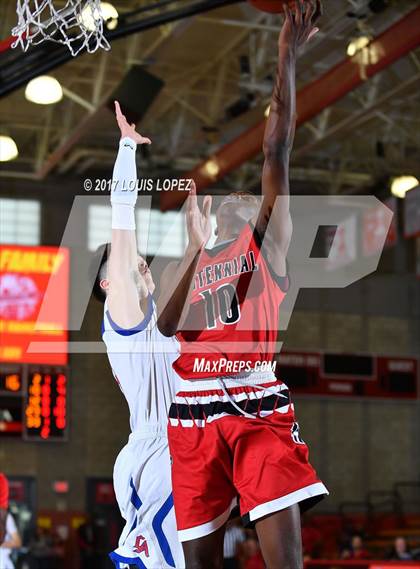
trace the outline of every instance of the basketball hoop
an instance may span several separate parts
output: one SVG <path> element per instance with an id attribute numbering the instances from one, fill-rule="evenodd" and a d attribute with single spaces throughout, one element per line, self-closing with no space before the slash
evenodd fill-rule
<path id="1" fill-rule="evenodd" d="M 101 0 L 67 0 L 64 6 L 60 8 L 54 6 L 54 0 L 17 0 L 18 24 L 12 29 L 12 35 L 17 38 L 12 45 L 13 49 L 20 45 L 25 52 L 32 45 L 37 45 L 45 41 L 52 41 L 66 46 L 74 57 L 84 49 L 91 54 L 100 48 L 110 50 L 110 45 L 104 36 L 104 22 L 101 10 Z"/>

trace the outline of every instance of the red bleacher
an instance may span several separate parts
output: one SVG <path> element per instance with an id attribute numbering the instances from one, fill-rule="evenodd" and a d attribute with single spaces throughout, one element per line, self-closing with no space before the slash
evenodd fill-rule
<path id="1" fill-rule="evenodd" d="M 414 569 L 420 569 L 420 561 L 384 561 L 392 548 L 395 538 L 399 536 L 405 537 L 409 546 L 413 549 L 420 549 L 420 516 L 412 514 L 399 515 L 394 513 L 376 513 L 375 515 L 357 514 L 335 515 L 316 515 L 310 518 L 310 526 L 315 526 L 322 536 L 322 544 L 319 552 L 323 559 L 316 559 L 309 561 L 305 564 L 305 569 L 339 569 L 349 567 L 356 567 L 362 569 L 396 569 L 400 567 L 410 567 Z M 364 543 L 372 558 L 368 560 L 362 560 L 336 559 L 339 555 L 339 546 L 344 534 L 350 529 L 365 536 Z"/>
<path id="2" fill-rule="evenodd" d="M 314 560 L 312 561 L 307 561 L 305 565 L 305 569 L 338 569 L 352 567 L 350 568 L 367 569 L 399 569 L 405 567 L 410 567 L 413 569 L 420 569 L 420 561 L 384 561 L 380 560 L 376 561 L 374 560 Z"/>

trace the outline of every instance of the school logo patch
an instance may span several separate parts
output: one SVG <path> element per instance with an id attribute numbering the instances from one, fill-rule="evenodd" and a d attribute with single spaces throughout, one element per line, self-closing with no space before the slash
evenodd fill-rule
<path id="1" fill-rule="evenodd" d="M 146 557 L 149 557 L 149 552 L 147 540 L 142 535 L 138 535 L 136 539 L 135 545 L 133 549 L 134 551 L 135 552 L 139 554 L 144 553 Z"/>

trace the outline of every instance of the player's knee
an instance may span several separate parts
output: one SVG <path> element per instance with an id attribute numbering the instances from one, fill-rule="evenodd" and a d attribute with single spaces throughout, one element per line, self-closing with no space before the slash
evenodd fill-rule
<path id="1" fill-rule="evenodd" d="M 273 560 L 269 560 L 266 564 L 266 569 L 279 569 L 281 566 L 281 569 L 303 569 L 303 561 L 302 557 L 301 552 L 296 550 L 297 551 L 290 551 Z"/>
<path id="2" fill-rule="evenodd" d="M 223 569 L 223 540 L 224 530 L 222 527 L 219 531 L 197 540 L 188 541 L 183 543 L 183 547 L 186 564 L 186 569 Z"/>
<path id="3" fill-rule="evenodd" d="M 295 543 L 292 539 L 284 544 L 283 542 L 281 549 L 277 548 L 270 551 L 264 551 L 265 557 L 266 569 L 303 569 L 303 562 L 302 549 L 299 543 Z"/>
<path id="4" fill-rule="evenodd" d="M 215 552 L 193 551 L 185 554 L 186 562 L 186 569 L 222 569 L 223 565 L 223 561 L 219 556 L 215 556 Z"/>

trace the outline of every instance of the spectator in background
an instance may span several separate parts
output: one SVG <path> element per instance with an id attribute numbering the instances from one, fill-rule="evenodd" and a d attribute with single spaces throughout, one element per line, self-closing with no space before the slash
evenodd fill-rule
<path id="1" fill-rule="evenodd" d="M 370 559 L 371 555 L 364 545 L 362 536 L 358 534 L 352 536 L 350 548 L 344 549 L 341 555 L 341 559 Z"/>
<path id="2" fill-rule="evenodd" d="M 0 546 L 0 569 L 14 569 L 14 565 L 12 561 L 11 557 L 13 550 L 18 549 L 22 546 L 21 538 L 12 515 L 8 512 L 6 519 L 6 527 L 5 536 L 4 540 Z"/>
<path id="3" fill-rule="evenodd" d="M 245 533 L 242 527 L 239 527 L 237 519 L 233 521 L 229 522 L 227 526 L 224 538 L 224 560 L 223 569 L 239 569 L 238 556 L 240 546 L 245 540 Z"/>
<path id="4" fill-rule="evenodd" d="M 339 547 L 341 554 L 346 550 L 350 550 L 352 537 L 356 534 L 362 533 L 355 529 L 353 521 L 351 519 L 345 518 L 343 521 L 341 534 L 339 540 Z"/>
<path id="5" fill-rule="evenodd" d="M 55 569 L 60 566 L 54 549 L 54 536 L 50 528 L 37 527 L 35 535 L 31 541 L 29 546 L 31 553 L 33 564 L 36 569 Z"/>
<path id="6" fill-rule="evenodd" d="M 8 512 L 8 503 L 9 489 L 7 480 L 3 473 L 0 472 L 0 544 L 4 541 L 6 529 L 6 523 Z"/>
<path id="7" fill-rule="evenodd" d="M 244 553 L 244 561 L 242 565 L 243 569 L 265 569 L 265 564 L 261 552 L 257 538 L 253 535 L 250 535 L 245 541 L 243 545 Z"/>
<path id="8" fill-rule="evenodd" d="M 413 559 L 413 556 L 409 550 L 405 537 L 396 537 L 394 542 L 394 546 L 388 559 L 395 560 L 409 560 Z"/>
<path id="9" fill-rule="evenodd" d="M 306 514 L 302 518 L 302 543 L 303 547 L 304 561 L 319 558 L 322 544 L 322 534 L 314 522 L 312 517 Z"/>
<path id="10" fill-rule="evenodd" d="M 88 520 L 78 528 L 77 535 L 80 554 L 80 565 L 81 569 L 90 569 L 96 562 L 96 538 L 93 523 L 89 520 Z"/>

